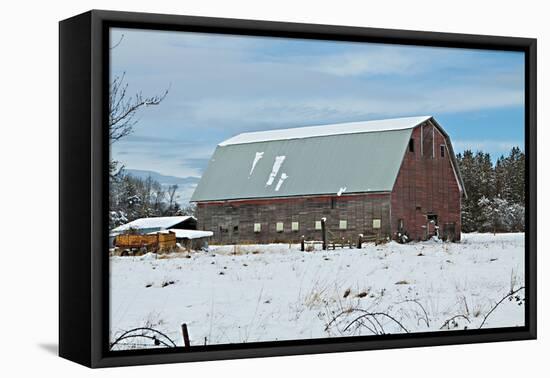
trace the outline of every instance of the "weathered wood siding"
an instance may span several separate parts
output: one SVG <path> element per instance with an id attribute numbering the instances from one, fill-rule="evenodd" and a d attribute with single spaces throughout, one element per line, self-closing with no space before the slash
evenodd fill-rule
<path id="1" fill-rule="evenodd" d="M 367 235 L 376 234 L 387 236 L 391 235 L 390 222 L 390 194 L 386 193 L 379 194 L 364 194 L 356 195 L 299 197 L 288 198 L 209 202 L 201 202 L 197 204 L 198 229 L 213 231 L 212 243 L 249 243 L 298 242 L 303 234 L 309 240 L 321 240 L 321 231 L 315 229 L 315 221 L 320 221 L 322 217 L 327 217 L 327 228 L 330 232 L 329 239 L 345 238 L 355 241 L 360 233 Z M 381 226 L 379 230 L 373 228 L 373 219 L 381 219 Z M 340 230 L 340 220 L 347 220 L 347 229 Z M 292 222 L 299 222 L 299 230 L 295 231 L 291 230 Z M 261 223 L 261 232 L 254 232 L 254 223 Z M 278 232 L 276 227 L 277 222 L 283 222 L 283 232 Z"/>
<path id="2" fill-rule="evenodd" d="M 460 213 L 461 195 L 444 136 L 429 122 L 422 126 L 415 127 L 411 136 L 414 140 L 414 152 L 406 151 L 391 197 L 391 222 L 394 235 L 397 230 L 399 219 L 403 219 L 404 229 L 408 232 L 410 237 L 416 240 L 427 238 L 427 214 L 433 214 L 437 215 L 440 232 L 454 224 L 455 234 L 455 241 L 460 239 L 461 218 Z M 441 156 L 441 145 L 444 149 L 444 157 Z M 431 229 L 428 234 L 432 233 Z"/>

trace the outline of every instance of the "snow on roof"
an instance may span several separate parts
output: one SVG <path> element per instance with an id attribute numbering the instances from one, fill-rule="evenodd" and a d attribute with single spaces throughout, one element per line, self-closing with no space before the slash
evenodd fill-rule
<path id="1" fill-rule="evenodd" d="M 285 140 L 336 135 L 399 130 L 413 128 L 423 122 L 431 118 L 431 116 L 419 116 L 417 117 L 409 117 L 356 122 L 314 126 L 256 132 L 243 133 L 221 142 L 219 146 L 260 142 L 276 140 Z"/>
<path id="2" fill-rule="evenodd" d="M 200 238 L 209 237 L 213 236 L 213 232 L 211 231 L 191 230 L 183 229 L 170 229 L 166 230 L 158 231 L 161 233 L 165 233 L 172 232 L 176 234 L 176 238 L 180 238 L 195 239 Z M 152 232 L 148 234 L 155 234 L 158 232 Z"/>
<path id="3" fill-rule="evenodd" d="M 161 217 L 141 218 L 115 228 L 110 232 L 120 232 L 125 231 L 131 229 L 145 229 L 154 228 L 167 229 L 172 227 L 182 222 L 195 217 L 189 216 L 172 216 L 168 217 Z"/>

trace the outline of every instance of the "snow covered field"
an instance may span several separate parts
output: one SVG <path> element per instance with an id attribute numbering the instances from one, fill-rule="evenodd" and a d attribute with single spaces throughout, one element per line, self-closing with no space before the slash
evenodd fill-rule
<path id="1" fill-rule="evenodd" d="M 524 286 L 524 234 L 464 234 L 462 242 L 456 244 L 431 241 L 401 245 L 394 242 L 378 246 L 370 244 L 362 249 L 340 249 L 327 251 L 301 252 L 298 245 L 212 246 L 209 253 L 175 254 L 164 258 L 151 254 L 140 257 L 111 257 L 110 271 L 111 303 L 111 341 L 126 330 L 146 325 L 165 333 L 178 344 L 182 346 L 181 324 L 187 322 L 191 345 L 218 344 L 406 332 L 415 332 L 465 329 L 519 326 L 524 324 L 524 290 L 505 300 L 491 312 L 495 305 L 512 290 Z"/>

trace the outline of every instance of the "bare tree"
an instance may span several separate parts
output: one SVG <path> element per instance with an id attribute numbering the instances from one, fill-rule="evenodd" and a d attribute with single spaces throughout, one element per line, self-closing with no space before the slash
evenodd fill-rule
<path id="1" fill-rule="evenodd" d="M 110 145 L 131 134 L 138 121 L 136 118 L 137 113 L 143 108 L 154 105 L 159 105 L 165 98 L 169 91 L 169 86 L 161 95 L 145 96 L 140 91 L 131 96 L 128 92 L 128 84 L 125 80 L 125 72 L 119 76 L 115 76 L 110 83 L 109 94 L 109 141 Z M 115 179 L 121 172 L 123 168 L 117 161 L 111 159 L 109 163 L 109 170 L 111 179 Z M 113 50 L 121 44 L 124 38 L 124 33 L 120 38 L 109 50 Z"/>
<path id="2" fill-rule="evenodd" d="M 142 108 L 155 105 L 159 105 L 165 98 L 169 92 L 169 88 L 164 91 L 161 95 L 145 96 L 140 91 L 131 96 L 128 93 L 128 84 L 125 80 L 125 73 L 119 76 L 115 76 L 110 84 L 109 101 L 109 131 L 110 145 L 129 135 L 133 132 L 134 127 L 138 121 L 135 117 L 138 111 Z"/>
<path id="3" fill-rule="evenodd" d="M 178 186 L 179 185 L 175 184 L 168 187 L 167 193 L 169 202 L 169 206 L 171 209 L 175 205 L 176 199 L 176 192 L 178 188 Z"/>
<path id="4" fill-rule="evenodd" d="M 165 200 L 166 193 L 161 184 L 157 182 L 153 182 L 153 190 L 155 198 L 154 205 L 154 207 L 157 213 L 162 214 L 163 210 L 163 204 Z"/>

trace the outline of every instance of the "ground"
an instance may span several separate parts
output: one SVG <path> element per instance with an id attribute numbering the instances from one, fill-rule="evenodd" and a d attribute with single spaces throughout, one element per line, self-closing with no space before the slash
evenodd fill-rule
<path id="1" fill-rule="evenodd" d="M 210 251 L 165 256 L 150 254 L 139 257 L 110 257 L 111 315 L 111 341 L 132 328 L 147 326 L 163 332 L 178 345 L 182 345 L 181 324 L 187 323 L 191 345 L 218 344 L 407 332 L 412 332 L 522 326 L 524 322 L 524 234 L 464 234 L 461 243 L 445 243 L 434 240 L 403 245 L 392 242 L 382 245 L 364 245 L 363 249 L 341 249 L 326 251 L 301 252 L 298 245 L 279 244 L 239 246 L 211 246 Z M 140 344 L 128 339 L 115 348 L 147 347 L 146 343 Z M 516 290 L 515 295 L 505 298 L 507 294 Z"/>

